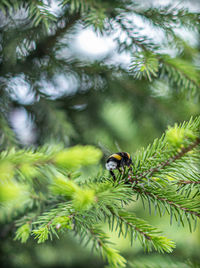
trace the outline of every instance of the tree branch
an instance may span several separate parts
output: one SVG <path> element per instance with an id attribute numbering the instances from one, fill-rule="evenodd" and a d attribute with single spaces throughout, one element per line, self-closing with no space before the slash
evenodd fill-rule
<path id="1" fill-rule="evenodd" d="M 42 38 L 37 42 L 36 43 L 36 49 L 29 54 L 25 59 L 20 59 L 15 62 L 17 63 L 13 65 L 9 65 L 6 61 L 6 63 L 2 62 L 0 66 L 1 75 L 5 76 L 7 73 L 11 73 L 15 74 L 17 73 L 24 72 L 26 73 L 27 71 L 31 72 L 35 66 L 33 63 L 34 63 L 35 58 L 42 58 L 47 55 L 50 55 L 51 51 L 55 48 L 56 41 L 57 43 L 60 38 L 62 38 L 65 33 L 74 25 L 76 21 L 80 19 L 81 17 L 79 13 L 77 13 L 72 16 L 69 17 L 68 20 L 69 21 L 65 20 L 66 22 L 65 26 L 62 28 L 57 28 L 57 29 L 54 35 L 48 36 L 42 39 Z M 61 17 L 60 20 L 62 19 Z M 35 68 L 34 71 L 35 73 Z"/>
<path id="2" fill-rule="evenodd" d="M 134 183 L 139 180 L 147 176 L 151 176 L 155 173 L 163 169 L 167 166 L 168 166 L 177 160 L 181 158 L 187 153 L 192 150 L 200 144 L 200 138 L 197 138 L 192 144 L 187 147 L 182 148 L 180 152 L 179 152 L 175 155 L 171 157 L 165 161 L 161 162 L 160 164 L 155 167 L 151 168 L 150 169 L 138 174 L 132 176 L 129 180 L 130 183 Z"/>
<path id="3" fill-rule="evenodd" d="M 162 202 L 164 202 L 173 207 L 179 210 L 181 210 L 187 213 L 191 214 L 195 216 L 200 217 L 200 212 L 198 212 L 194 210 L 182 205 L 177 202 L 172 200 L 168 197 L 160 192 L 156 191 L 156 189 L 153 189 L 153 188 L 149 190 L 145 188 L 142 189 L 141 187 L 135 186 L 134 185 L 133 190 L 136 192 L 140 194 L 144 194 L 144 195 L 148 196 L 154 200 L 158 200 Z M 182 197 L 183 197 L 180 201 L 180 203 L 182 203 L 184 199 L 183 195 Z M 199 207 L 200 209 L 200 204 Z M 181 196 L 180 197 L 181 199 Z"/>

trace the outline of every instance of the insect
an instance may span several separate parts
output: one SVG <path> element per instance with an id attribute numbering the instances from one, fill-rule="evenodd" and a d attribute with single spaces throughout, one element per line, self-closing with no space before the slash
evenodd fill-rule
<path id="1" fill-rule="evenodd" d="M 105 165 L 107 170 L 109 170 L 111 175 L 112 175 L 113 179 L 116 180 L 115 174 L 114 174 L 113 170 L 117 169 L 122 173 L 124 172 L 125 166 L 131 167 L 130 166 L 132 163 L 132 159 L 129 153 L 125 152 L 118 152 L 109 156 L 109 158 L 107 160 L 106 165 Z"/>

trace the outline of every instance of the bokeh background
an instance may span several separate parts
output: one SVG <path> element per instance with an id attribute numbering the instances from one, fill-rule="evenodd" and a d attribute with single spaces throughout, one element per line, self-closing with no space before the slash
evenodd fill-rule
<path id="1" fill-rule="evenodd" d="M 86 26 L 76 17 L 68 29 L 60 20 L 60 33 L 47 40 L 41 27 L 30 28 L 26 23 L 27 17 L 26 11 L 22 7 L 18 12 L 14 12 L 12 16 L 0 12 L 0 116 L 1 151 L 14 145 L 19 147 L 34 146 L 40 146 L 46 143 L 64 143 L 66 147 L 78 144 L 91 144 L 101 148 L 105 156 L 102 160 L 103 169 L 106 157 L 111 153 L 118 151 L 129 151 L 133 156 L 136 151 L 152 142 L 155 138 L 160 137 L 169 125 L 187 120 L 192 116 L 199 115 L 200 111 L 199 99 L 179 90 L 177 86 L 166 82 L 165 77 L 150 81 L 146 78 L 136 79 L 129 70 L 130 65 L 133 54 L 118 47 L 117 39 L 127 42 L 128 38 L 122 31 L 113 25 L 113 31 L 102 34 L 90 26 Z M 105 267 L 100 257 L 91 253 L 89 248 L 82 247 L 77 239 L 65 233 L 60 239 L 38 245 L 33 239 L 24 244 L 13 240 L 14 236 L 12 226 L 6 224 L 7 219 L 1 215 L 0 233 L 1 241 L 0 251 L 1 255 L 1 267 L 36 267 L 40 268 L 67 267 Z M 177 246 L 172 254 L 145 253 L 136 240 L 131 248 L 129 241 L 124 240 L 112 234 L 113 241 L 117 241 L 117 245 L 120 250 L 136 267 L 200 267 L 200 231 L 198 223 L 195 232 L 190 233 L 188 226 L 178 227 L 175 221 L 170 227 L 170 221 L 167 215 L 161 218 L 153 213 L 149 215 L 148 209 L 144 210 L 142 204 L 135 202 L 130 207 L 138 216 L 148 220 L 152 224 L 163 230 L 164 234 L 175 241 Z M 199 31 L 193 31 L 180 27 L 176 29 L 176 33 L 185 43 L 185 47 L 181 50 L 165 45 L 166 35 L 154 25 L 150 24 L 138 16 L 134 16 L 134 22 L 141 30 L 140 34 L 150 37 L 160 45 L 164 51 L 170 55 L 178 55 L 184 59 L 189 60 L 193 51 L 196 56 L 196 65 L 199 66 L 200 52 Z M 194 12 L 200 12 L 200 1 L 183 1 L 172 4 L 185 7 Z M 150 6 L 163 7 L 173 1 L 143 1 L 142 6 L 146 7 Z M 57 1 L 48 1 L 49 9 L 55 14 L 59 14 L 60 10 Z"/>

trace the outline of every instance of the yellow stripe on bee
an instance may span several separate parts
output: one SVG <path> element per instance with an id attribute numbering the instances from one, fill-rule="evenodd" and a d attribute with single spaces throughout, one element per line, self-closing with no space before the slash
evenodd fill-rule
<path id="1" fill-rule="evenodd" d="M 122 158 L 123 157 L 117 154 L 113 154 L 109 157 L 113 157 L 117 159 L 117 160 L 121 160 Z"/>
<path id="2" fill-rule="evenodd" d="M 131 154 L 127 153 L 129 159 L 130 159 L 130 155 Z"/>

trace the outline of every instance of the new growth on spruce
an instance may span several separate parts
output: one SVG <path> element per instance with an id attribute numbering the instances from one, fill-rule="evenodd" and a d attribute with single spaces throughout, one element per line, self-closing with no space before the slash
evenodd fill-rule
<path id="1" fill-rule="evenodd" d="M 119 176 L 115 182 L 106 171 L 100 172 L 97 176 L 83 179 L 81 172 L 83 166 L 98 164 L 102 154 L 100 150 L 91 146 L 77 146 L 66 149 L 60 146 L 43 147 L 38 149 L 2 151 L 0 158 L 1 182 L 0 186 L 1 198 L 1 205 L 0 216 L 2 220 L 9 221 L 15 220 L 17 229 L 15 239 L 25 243 L 30 237 L 34 237 L 38 243 L 42 243 L 49 239 L 62 236 L 62 232 L 71 232 L 78 237 L 83 244 L 90 246 L 105 258 L 111 267 L 126 267 L 126 261 L 115 248 L 110 245 L 109 236 L 103 231 L 102 226 L 106 223 L 111 231 L 117 231 L 118 235 L 130 240 L 130 245 L 134 246 L 133 241 L 137 238 L 145 250 L 150 251 L 155 250 L 159 252 L 171 252 L 175 246 L 173 241 L 163 236 L 159 230 L 126 209 L 126 205 L 141 198 L 144 206 L 148 206 L 150 215 L 154 209 L 162 217 L 166 211 L 170 216 L 170 223 L 174 220 L 183 225 L 188 223 L 191 231 L 200 215 L 200 204 L 198 199 L 199 191 L 200 133 L 200 116 L 180 125 L 169 127 L 165 134 L 150 145 L 133 154 L 133 162 L 132 169 Z"/>

